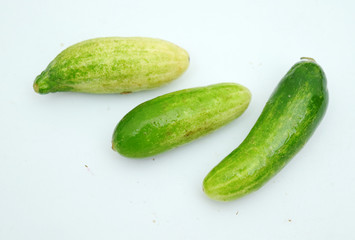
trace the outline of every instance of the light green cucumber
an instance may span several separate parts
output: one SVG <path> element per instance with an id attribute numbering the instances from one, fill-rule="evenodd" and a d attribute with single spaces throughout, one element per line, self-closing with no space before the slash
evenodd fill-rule
<path id="1" fill-rule="evenodd" d="M 88 40 L 78 43 L 62 51 L 35 80 L 33 87 L 36 92 L 43 94 L 54 92 L 67 91 L 93 93 L 129 93 L 148 89 L 158 87 L 175 79 L 181 75 L 187 68 L 189 64 L 189 55 L 185 50 L 172 43 L 162 40 L 149 38 L 135 37 L 108 37 Z"/>
<path id="2" fill-rule="evenodd" d="M 123 156 L 134 158 L 142 158 L 158 154 L 193 140 L 199 137 L 207 134 L 231 121 L 241 115 L 246 109 L 250 101 L 251 95 L 248 89 L 240 85 L 232 83 L 222 83 L 205 87 L 201 87 L 182 90 L 163 95 L 143 103 L 136 107 L 124 116 L 115 129 L 112 139 L 112 148 Z"/>
<path id="3" fill-rule="evenodd" d="M 212 199 L 223 201 L 227 201 L 239 198 L 260 188 L 286 165 L 291 158 L 299 151 L 311 136 L 325 114 L 328 102 L 328 94 L 325 74 L 319 65 L 312 58 L 303 58 L 307 61 L 302 61 L 297 63 L 291 68 L 278 85 L 271 96 L 254 126 L 244 141 L 231 153 L 218 164 L 206 177 L 203 182 L 203 188 L 205 193 Z"/>

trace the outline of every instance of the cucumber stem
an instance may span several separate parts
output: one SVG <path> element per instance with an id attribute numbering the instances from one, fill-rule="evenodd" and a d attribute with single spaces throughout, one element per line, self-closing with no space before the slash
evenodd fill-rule
<path id="1" fill-rule="evenodd" d="M 35 91 L 35 92 L 39 93 L 39 87 L 37 83 L 35 83 L 34 82 L 33 87 Z"/>
<path id="2" fill-rule="evenodd" d="M 37 76 L 34 82 L 33 87 L 34 91 L 40 94 L 46 94 L 50 92 L 51 92 L 50 86 L 49 83 L 48 76 L 47 72 L 43 71 L 40 75 Z"/>
<path id="3" fill-rule="evenodd" d="M 306 60 L 314 62 L 316 62 L 315 59 L 314 59 L 310 57 L 303 57 L 299 58 L 302 60 Z"/>

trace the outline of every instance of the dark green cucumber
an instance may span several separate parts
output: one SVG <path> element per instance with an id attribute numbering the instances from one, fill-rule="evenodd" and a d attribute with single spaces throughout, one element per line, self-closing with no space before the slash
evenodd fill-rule
<path id="1" fill-rule="evenodd" d="M 241 115 L 247 107 L 250 101 L 251 95 L 248 89 L 240 85 L 232 83 L 222 83 L 204 87 L 192 88 L 166 94 L 143 103 L 138 106 L 125 115 L 115 129 L 112 139 L 112 149 L 127 157 L 138 158 L 152 156 L 191 141 L 216 129 L 231 121 Z"/>
<path id="2" fill-rule="evenodd" d="M 123 38 L 125 37 L 108 37 L 87 40 L 71 46 L 60 53 L 35 80 L 33 87 L 36 92 L 43 94 L 54 92 L 67 91 L 93 93 L 126 93 L 144 90 L 157 87 L 169 82 L 180 76 L 187 68 L 189 64 L 189 55 L 185 50 L 172 43 L 158 39 L 135 37 Z"/>
<path id="3" fill-rule="evenodd" d="M 225 158 L 214 168 L 209 173 L 203 181 L 203 188 L 205 193 L 211 198 L 216 200 L 225 201 L 236 199 L 257 190 L 285 166 L 292 157 L 298 152 L 311 136 L 325 114 L 328 103 L 328 94 L 325 74 L 319 65 L 307 57 L 308 60 L 297 63 L 291 68 L 278 85 L 271 96 L 254 126 L 244 141 L 231 153 Z"/>

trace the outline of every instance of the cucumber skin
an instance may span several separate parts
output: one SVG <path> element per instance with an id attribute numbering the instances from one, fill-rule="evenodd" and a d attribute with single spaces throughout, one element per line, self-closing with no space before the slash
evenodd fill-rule
<path id="1" fill-rule="evenodd" d="M 328 104 L 328 94 L 325 74 L 319 65 L 314 62 L 308 61 L 302 61 L 295 64 L 283 78 L 271 96 L 257 121 L 246 138 L 239 146 L 208 173 L 203 182 L 203 190 L 209 197 L 215 200 L 224 201 L 234 200 L 252 192 L 260 188 L 271 178 L 285 166 L 289 161 L 303 146 L 311 136 L 317 127 L 324 115 Z"/>
<path id="2" fill-rule="evenodd" d="M 35 80 L 33 87 L 36 92 L 43 94 L 64 91 L 95 93 L 126 93 L 149 89 L 160 86 L 173 80 L 180 76 L 187 68 L 189 64 L 189 55 L 185 50 L 169 42 L 158 39 L 135 37 L 128 38 L 118 37 L 108 37 L 87 40 L 73 45 L 61 52 Z"/>
<path id="3" fill-rule="evenodd" d="M 116 127 L 112 139 L 112 148 L 124 156 L 134 158 L 142 158 L 158 154 L 193 140 L 199 137 L 207 134 L 231 121 L 241 115 L 247 108 L 251 99 L 251 95 L 248 89 L 240 85 L 232 83 L 222 83 L 203 87 L 193 88 L 178 91 L 163 95 L 143 103 L 139 105 L 123 117 Z"/>

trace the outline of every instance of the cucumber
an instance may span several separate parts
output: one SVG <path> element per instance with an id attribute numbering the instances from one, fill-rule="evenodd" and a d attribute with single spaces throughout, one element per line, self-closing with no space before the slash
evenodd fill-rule
<path id="1" fill-rule="evenodd" d="M 263 110 L 260 116 L 248 135 L 241 144 L 208 173 L 203 182 L 203 189 L 207 196 L 215 200 L 226 201 L 237 199 L 258 189 L 261 187 L 287 164 L 292 157 L 300 150 L 310 137 L 317 127 L 324 115 L 328 104 L 328 95 L 326 77 L 322 69 L 316 62 L 309 58 L 304 58 L 308 61 L 302 61 L 295 64 L 282 79 L 274 91 Z"/>
<path id="2" fill-rule="evenodd" d="M 136 37 L 129 38 L 117 37 L 107 37 L 88 40 L 78 43 L 62 51 L 35 80 L 33 87 L 36 92 L 43 94 L 54 92 L 67 91 L 93 93 L 128 93 L 158 87 L 175 79 L 181 75 L 187 68 L 189 64 L 189 55 L 185 50 L 169 42 L 157 39 Z"/>
<path id="3" fill-rule="evenodd" d="M 240 85 L 232 83 L 221 83 L 219 84 L 182 90 L 163 95 L 143 103 L 139 105 L 125 115 L 115 128 L 112 139 L 112 148 L 123 156 L 134 158 L 141 158 L 155 155 L 176 147 L 211 132 L 241 115 L 249 105 L 251 95 L 248 89 Z"/>

